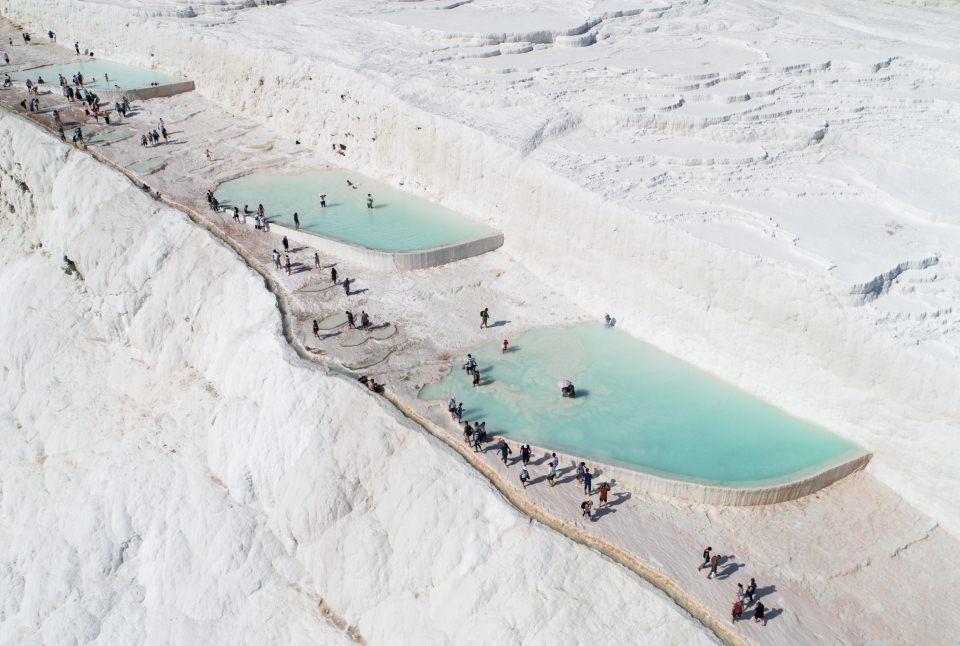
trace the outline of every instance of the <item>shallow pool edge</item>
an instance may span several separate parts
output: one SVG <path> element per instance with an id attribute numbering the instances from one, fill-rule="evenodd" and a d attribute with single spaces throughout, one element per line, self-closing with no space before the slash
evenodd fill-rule
<path id="1" fill-rule="evenodd" d="M 504 234 L 497 232 L 480 238 L 426 249 L 411 251 L 387 251 L 370 248 L 270 221 L 270 228 L 279 228 L 290 241 L 310 246 L 318 250 L 348 261 L 354 262 L 370 269 L 385 271 L 397 270 L 406 271 L 435 267 L 481 255 L 499 249 L 504 243 Z"/>
<path id="2" fill-rule="evenodd" d="M 796 500 L 815 493 L 865 468 L 874 455 L 866 450 L 852 458 L 798 472 L 798 478 L 748 486 L 731 486 L 704 483 L 665 476 L 643 470 L 614 465 L 589 458 L 581 457 L 531 444 L 532 455 L 536 459 L 556 453 L 561 467 L 570 466 L 574 467 L 582 461 L 589 465 L 597 481 L 611 481 L 616 489 L 706 505 L 742 507 L 777 504 Z M 413 406 L 424 420 L 432 426 L 435 433 L 445 433 L 457 440 L 457 435 L 448 424 L 435 422 L 434 416 L 447 414 L 442 402 L 421 399 L 418 391 L 416 402 Z M 491 444 L 504 440 L 517 444 L 518 440 L 497 435 L 490 440 Z"/>

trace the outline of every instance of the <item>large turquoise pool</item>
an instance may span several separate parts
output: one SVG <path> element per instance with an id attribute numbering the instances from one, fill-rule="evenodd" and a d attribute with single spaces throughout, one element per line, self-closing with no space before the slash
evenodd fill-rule
<path id="1" fill-rule="evenodd" d="M 98 89 L 114 89 L 118 87 L 125 90 L 141 89 L 157 85 L 166 85 L 185 81 L 185 79 L 106 60 L 95 59 L 87 61 L 57 65 L 51 65 L 25 70 L 11 74 L 13 80 L 23 81 L 29 78 L 35 82 L 41 76 L 47 87 L 56 90 L 59 86 L 59 77 L 61 73 L 70 83 L 74 74 L 83 73 L 84 85 L 94 91 Z"/>
<path id="2" fill-rule="evenodd" d="M 464 403 L 464 419 L 486 420 L 488 432 L 593 460 L 676 479 L 732 487 L 762 486 L 797 479 L 861 455 L 863 450 L 824 429 L 794 417 L 620 331 L 588 323 L 570 328 L 533 330 L 511 341 L 511 351 L 500 354 L 500 339 L 473 352 L 480 366 L 484 384 L 476 389 L 458 363 L 447 378 L 422 390 L 421 398 L 446 401 L 453 396 Z M 560 398 L 559 380 L 572 380 L 578 395 L 577 399 Z"/>
<path id="3" fill-rule="evenodd" d="M 230 206 L 235 205 L 242 209 L 247 203 L 253 212 L 262 202 L 269 219 L 293 227 L 293 213 L 298 213 L 302 229 L 330 238 L 376 250 L 398 252 L 422 250 L 483 238 L 495 233 L 492 229 L 438 205 L 358 174 L 335 169 L 318 169 L 295 173 L 259 172 L 224 183 L 216 191 L 217 199 Z M 368 210 L 366 202 L 368 192 L 374 198 L 374 208 Z M 327 207 L 321 207 L 320 194 L 325 194 Z"/>

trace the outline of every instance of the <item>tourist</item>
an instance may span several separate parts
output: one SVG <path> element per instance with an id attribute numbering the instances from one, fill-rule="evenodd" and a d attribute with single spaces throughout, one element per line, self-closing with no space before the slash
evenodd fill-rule
<path id="1" fill-rule="evenodd" d="M 320 204 L 322 208 L 326 208 L 326 195 L 321 193 L 320 198 Z"/>
<path id="2" fill-rule="evenodd" d="M 463 434 L 464 438 L 464 441 L 468 446 L 473 433 L 473 430 L 470 424 L 469 420 L 464 422 Z"/>
<path id="3" fill-rule="evenodd" d="M 582 512 L 582 516 L 591 519 L 591 514 L 592 506 L 593 504 L 591 500 L 585 500 L 581 505 Z"/>
<path id="4" fill-rule="evenodd" d="M 282 245 L 286 253 L 289 251 L 289 242 L 287 237 L 283 235 L 282 241 Z"/>
<path id="5" fill-rule="evenodd" d="M 732 622 L 735 623 L 742 618 L 743 608 L 743 603 L 738 598 L 733 604 L 731 614 L 732 618 Z"/>
<path id="6" fill-rule="evenodd" d="M 164 140 L 164 143 L 167 144 L 169 143 L 168 137 L 168 133 L 166 129 L 167 128 L 161 128 L 161 133 Z"/>
<path id="7" fill-rule="evenodd" d="M 315 337 L 319 339 L 319 325 L 316 319 L 314 319 L 312 324 L 313 334 Z"/>
<path id="8" fill-rule="evenodd" d="M 239 208 L 235 206 L 233 208 L 233 219 L 236 223 L 240 223 L 240 217 Z"/>
<path id="9" fill-rule="evenodd" d="M 583 482 L 583 476 L 586 468 L 584 462 L 580 462 L 577 467 L 576 472 L 576 478 L 578 482 Z"/>
<path id="10" fill-rule="evenodd" d="M 350 311 L 346 311 L 347 322 L 349 329 L 356 329 L 354 314 Z"/>
<path id="11" fill-rule="evenodd" d="M 592 492 L 592 481 L 593 475 L 590 473 L 588 468 L 585 468 L 583 476 L 584 493 L 589 496 Z"/>
<path id="12" fill-rule="evenodd" d="M 212 155 L 210 150 L 206 148 L 205 153 L 206 158 L 208 161 L 212 161 Z"/>
<path id="13" fill-rule="evenodd" d="M 373 208 L 373 200 L 372 195 L 368 192 L 366 202 L 368 210 Z"/>
<path id="14" fill-rule="evenodd" d="M 501 353 L 506 353 L 508 349 L 509 343 L 508 339 L 504 339 L 502 345 L 501 349 Z"/>
<path id="15" fill-rule="evenodd" d="M 463 411 L 463 406 L 462 402 L 459 402 L 455 411 L 455 414 L 457 418 L 458 422 L 462 419 Z"/>
<path id="16" fill-rule="evenodd" d="M 486 424 L 485 420 L 480 422 L 480 426 L 481 442 L 485 442 L 487 437 Z"/>
<path id="17" fill-rule="evenodd" d="M 366 330 L 370 327 L 370 320 L 368 314 L 362 310 L 360 320 L 361 326 L 360 324 L 361 329 Z"/>
<path id="18" fill-rule="evenodd" d="M 80 51 L 78 42 L 75 42 L 74 47 L 75 47 L 75 51 L 78 56 L 80 55 Z"/>
<path id="19" fill-rule="evenodd" d="M 299 216 L 297 212 L 295 212 L 293 216 L 293 218 L 294 224 L 296 229 L 300 229 L 300 221 Z"/>
<path id="20" fill-rule="evenodd" d="M 711 555 L 712 547 L 708 546 L 703 550 L 702 557 L 702 563 L 697 567 L 698 571 L 708 567 L 710 561 Z"/>
<path id="21" fill-rule="evenodd" d="M 263 204 L 261 203 L 262 204 L 258 204 L 258 207 L 257 212 L 259 216 L 259 217 L 263 218 L 265 215 L 265 210 Z"/>
<path id="22" fill-rule="evenodd" d="M 335 267 L 331 267 L 331 273 L 330 271 L 331 280 L 333 284 L 336 284 L 338 277 L 338 273 Z"/>
<path id="23" fill-rule="evenodd" d="M 6 65 L 9 65 L 10 64 L 10 60 L 9 56 L 5 51 L 3 54 L 4 61 Z"/>
<path id="24" fill-rule="evenodd" d="M 553 452 L 548 462 L 549 465 L 555 469 L 559 466 L 559 461 L 555 452 Z"/>
<path id="25" fill-rule="evenodd" d="M 531 453 L 531 449 L 529 444 L 523 444 L 520 449 L 520 453 L 523 464 L 526 465 L 530 462 Z"/>
<path id="26" fill-rule="evenodd" d="M 481 321 L 480 329 L 488 327 L 489 316 L 490 317 L 488 308 L 485 307 L 480 313 Z"/>
<path id="27" fill-rule="evenodd" d="M 273 260 L 277 270 L 281 269 L 280 255 L 279 251 L 275 249 L 273 249 Z"/>
<path id="28" fill-rule="evenodd" d="M 513 453 L 508 444 L 502 438 L 498 448 L 503 462 L 506 465 L 508 461 L 508 456 Z"/>
<path id="29" fill-rule="evenodd" d="M 600 484 L 599 491 L 599 506 L 603 507 L 607 506 L 608 499 L 608 495 L 610 490 L 610 484 L 606 482 Z"/>
<path id="30" fill-rule="evenodd" d="M 456 403 L 455 398 L 451 397 L 448 403 L 448 412 L 452 418 L 450 419 L 455 419 Z"/>
<path id="31" fill-rule="evenodd" d="M 615 322 L 615 321 L 609 314 L 605 314 L 604 317 L 604 327 L 609 328 L 614 326 Z"/>
<path id="32" fill-rule="evenodd" d="M 292 275 L 292 267 L 290 258 L 288 254 L 285 254 L 285 267 L 287 275 Z"/>
<path id="33" fill-rule="evenodd" d="M 315 268 L 320 268 L 320 260 L 318 252 L 315 251 L 314 258 Z"/>
<path id="34" fill-rule="evenodd" d="M 717 572 L 720 561 L 720 556 L 717 554 L 713 554 L 710 559 L 710 570 L 707 576 L 708 579 L 712 579 L 712 578 Z"/>
<path id="35" fill-rule="evenodd" d="M 742 602 L 744 601 L 745 597 L 745 592 L 743 584 L 738 582 L 737 585 L 737 599 Z"/>
<path id="36" fill-rule="evenodd" d="M 528 481 L 530 477 L 526 466 L 526 462 L 521 467 L 519 474 L 519 478 L 521 482 L 524 489 L 526 488 Z"/>
<path id="37" fill-rule="evenodd" d="M 551 463 L 549 467 L 549 471 L 547 477 L 548 484 L 552 487 L 555 485 L 555 480 L 557 471 L 556 466 Z"/>
<path id="38" fill-rule="evenodd" d="M 755 623 L 757 622 L 761 623 L 762 627 L 766 625 L 765 612 L 765 608 L 762 602 L 757 602 L 756 606 L 754 610 L 754 614 L 753 619 Z"/>
<path id="39" fill-rule="evenodd" d="M 745 591 L 745 594 L 751 606 L 754 602 L 754 597 L 756 592 L 757 586 L 754 578 L 750 578 L 750 582 Z"/>
<path id="40" fill-rule="evenodd" d="M 479 425 L 475 425 L 475 428 L 473 436 L 473 444 L 474 452 L 480 452 L 482 449 L 482 433 L 479 427 Z"/>
<path id="41" fill-rule="evenodd" d="M 350 294 L 351 294 L 349 285 L 350 283 L 350 279 L 348 278 L 344 278 L 342 282 L 343 288 L 346 296 L 350 296 Z"/>
<path id="42" fill-rule="evenodd" d="M 480 386 L 481 382 L 481 380 L 480 375 L 478 371 L 474 371 L 473 373 L 472 386 L 475 387 Z"/>
<path id="43" fill-rule="evenodd" d="M 463 369 L 467 371 L 468 373 L 472 373 L 476 368 L 477 364 L 476 360 L 471 356 L 473 355 L 468 353 L 466 361 L 463 366 Z"/>

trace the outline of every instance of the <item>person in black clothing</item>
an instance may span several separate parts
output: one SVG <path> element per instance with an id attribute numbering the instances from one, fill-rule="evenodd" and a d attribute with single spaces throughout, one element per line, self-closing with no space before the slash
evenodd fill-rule
<path id="1" fill-rule="evenodd" d="M 351 311 L 346 311 L 347 321 L 349 328 L 354 329 L 356 328 L 354 316 Z"/>

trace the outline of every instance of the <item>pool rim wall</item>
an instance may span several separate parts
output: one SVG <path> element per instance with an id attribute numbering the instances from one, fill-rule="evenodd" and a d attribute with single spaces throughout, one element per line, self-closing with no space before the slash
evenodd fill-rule
<path id="1" fill-rule="evenodd" d="M 268 226 L 280 229 L 290 241 L 310 246 L 320 251 L 374 270 L 385 271 L 399 270 L 406 271 L 435 267 L 488 253 L 501 247 L 504 242 L 504 235 L 498 232 L 471 240 L 415 251 L 399 251 L 395 252 L 378 250 L 324 236 L 313 232 L 270 221 Z"/>
<path id="2" fill-rule="evenodd" d="M 627 490 L 635 493 L 667 497 L 671 499 L 715 506 L 745 507 L 774 504 L 793 501 L 815 493 L 865 468 L 874 455 L 867 450 L 855 457 L 823 468 L 795 480 L 764 485 L 742 487 L 714 485 L 672 478 L 576 456 L 552 449 L 530 444 L 532 456 L 548 456 L 555 452 L 561 465 L 576 465 L 584 461 L 594 474 L 594 482 L 612 481 L 616 490 Z M 419 388 L 414 406 L 423 423 L 430 424 L 434 433 L 445 433 L 457 441 L 457 435 L 448 424 L 439 424 L 429 415 L 438 411 L 443 415 L 447 414 L 440 401 L 419 399 Z M 489 441 L 488 447 L 502 440 L 514 444 L 526 443 L 517 439 L 494 435 Z"/>
<path id="3" fill-rule="evenodd" d="M 187 78 L 180 77 L 177 81 L 150 86 L 127 88 L 97 88 L 96 94 L 102 99 L 110 101 L 115 101 L 126 97 L 130 100 L 146 100 L 156 98 L 164 98 L 196 90 L 195 82 Z M 14 72 L 18 74 L 25 72 L 70 64 L 66 63 L 52 63 L 22 68 Z M 45 83 L 51 94 L 57 94 L 60 85 Z M 117 62 L 110 59 L 101 59 L 131 67 L 140 67 Z M 84 63 L 89 61 L 82 60 L 78 63 Z M 163 73 L 166 76 L 171 76 Z"/>

